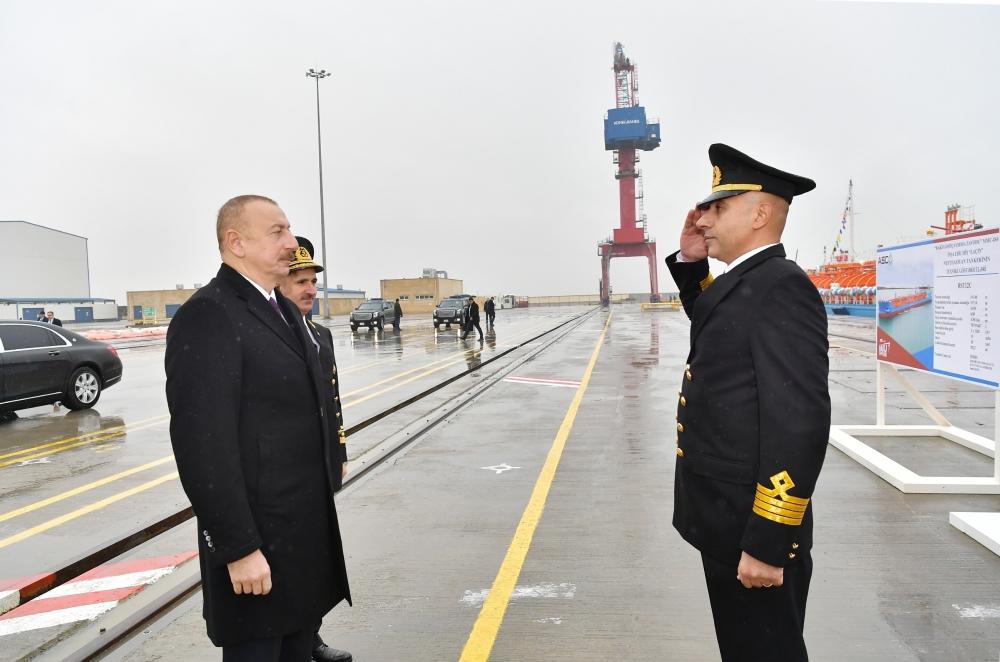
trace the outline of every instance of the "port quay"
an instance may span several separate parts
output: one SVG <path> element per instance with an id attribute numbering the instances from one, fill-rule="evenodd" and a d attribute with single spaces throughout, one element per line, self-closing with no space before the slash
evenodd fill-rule
<path id="1" fill-rule="evenodd" d="M 720 0 L 716 2 L 424 3 L 100 2 L 6 0 L 0 9 L 0 425 L 0 661 L 269 662 L 1000 662 L 1000 121 L 1000 0 Z"/>

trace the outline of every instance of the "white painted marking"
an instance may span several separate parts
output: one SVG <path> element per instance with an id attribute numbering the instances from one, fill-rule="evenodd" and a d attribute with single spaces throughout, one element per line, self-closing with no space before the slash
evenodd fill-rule
<path id="1" fill-rule="evenodd" d="M 132 587 L 150 584 L 173 571 L 175 567 L 166 567 L 146 571 L 68 583 L 49 592 L 45 593 L 42 597 L 51 598 Z"/>
<path id="2" fill-rule="evenodd" d="M 21 617 L 0 620 L 0 636 L 71 623 L 82 620 L 93 620 L 116 606 L 119 601 L 111 601 L 80 606 Z"/>
<path id="3" fill-rule="evenodd" d="M 1000 605 L 991 605 L 987 606 L 970 604 L 963 606 L 956 604 L 951 605 L 956 609 L 962 618 L 977 618 L 981 619 L 990 618 L 1000 618 Z"/>
<path id="4" fill-rule="evenodd" d="M 19 590 L 9 590 L 7 591 L 0 591 L 0 614 L 4 613 L 13 609 L 18 606 L 20 599 L 20 594 Z"/>
<path id="5" fill-rule="evenodd" d="M 528 586 L 516 586 L 510 600 L 529 598 L 555 598 L 572 599 L 575 595 L 577 585 L 570 583 L 543 583 L 538 585 Z M 481 606 L 489 594 L 490 589 L 485 589 L 478 591 L 471 591 L 467 590 L 459 602 L 476 607 Z"/>
<path id="6" fill-rule="evenodd" d="M 521 469 L 521 467 L 512 466 L 506 463 L 492 466 L 481 467 L 481 469 L 495 471 L 495 474 L 499 475 L 500 474 L 507 471 L 517 469 Z"/>
<path id="7" fill-rule="evenodd" d="M 562 623 L 562 619 L 559 617 L 551 617 L 549 618 L 537 619 L 533 622 L 540 623 L 544 623 L 558 624 L 557 625 Z"/>
<path id="8" fill-rule="evenodd" d="M 39 464 L 46 464 L 51 463 L 50 457 L 42 457 L 23 461 L 16 466 L 25 466 Z"/>
<path id="9" fill-rule="evenodd" d="M 505 377 L 503 381 L 508 382 L 550 387 L 575 388 L 579 388 L 580 382 L 569 380 L 547 379 L 513 376 Z"/>
<path id="10" fill-rule="evenodd" d="M 1000 556 L 1000 512 L 950 512 L 949 517 L 950 524 Z"/>

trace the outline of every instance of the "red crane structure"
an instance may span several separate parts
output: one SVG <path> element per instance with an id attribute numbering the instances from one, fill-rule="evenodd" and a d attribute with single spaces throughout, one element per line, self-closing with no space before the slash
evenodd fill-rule
<path id="1" fill-rule="evenodd" d="M 614 51 L 615 108 L 608 110 L 604 123 L 605 149 L 614 152 L 614 162 L 618 167 L 615 176 L 619 183 L 620 223 L 610 237 L 599 244 L 597 253 L 601 258 L 602 274 L 600 284 L 601 304 L 609 304 L 611 291 L 609 276 L 610 260 L 616 257 L 644 257 L 648 258 L 650 285 L 650 302 L 659 302 L 659 294 L 655 242 L 649 239 L 643 207 L 643 195 L 642 172 L 635 167 L 640 158 L 636 150 L 647 151 L 657 148 L 660 142 L 660 128 L 658 120 L 647 121 L 644 108 L 639 105 L 636 64 L 626 57 L 621 43 L 615 43 Z"/>

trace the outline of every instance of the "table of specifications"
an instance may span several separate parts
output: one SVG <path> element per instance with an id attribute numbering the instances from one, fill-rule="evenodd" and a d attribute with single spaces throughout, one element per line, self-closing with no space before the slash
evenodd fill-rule
<path id="1" fill-rule="evenodd" d="M 995 388 L 1000 387 L 1000 364 L 996 340 L 1000 329 L 1000 227 L 961 233 L 905 245 L 880 248 L 878 252 L 879 346 L 880 359 Z"/>

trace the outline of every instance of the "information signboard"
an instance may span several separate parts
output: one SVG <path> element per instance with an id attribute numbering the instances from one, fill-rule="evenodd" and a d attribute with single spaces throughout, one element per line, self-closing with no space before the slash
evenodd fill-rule
<path id="1" fill-rule="evenodd" d="M 1000 385 L 1000 365 L 996 341 L 1000 332 L 1000 227 L 945 236 L 918 242 L 879 248 L 877 252 L 877 354 L 879 360 L 997 389 Z"/>

